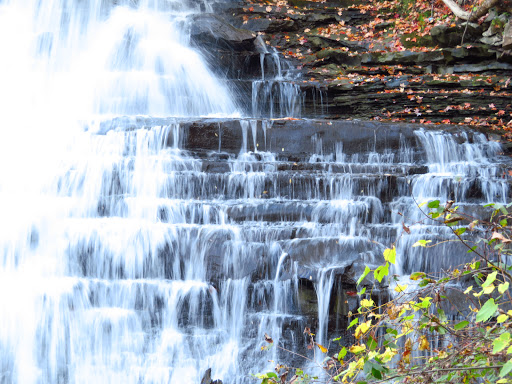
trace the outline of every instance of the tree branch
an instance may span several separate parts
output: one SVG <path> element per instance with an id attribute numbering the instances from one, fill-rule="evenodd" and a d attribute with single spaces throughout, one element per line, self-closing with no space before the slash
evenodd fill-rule
<path id="1" fill-rule="evenodd" d="M 486 0 L 477 8 L 472 12 L 468 12 L 462 9 L 455 1 L 451 0 L 442 0 L 445 5 L 450 9 L 455 16 L 461 19 L 468 21 L 476 21 L 481 17 L 488 13 L 489 9 L 499 4 L 499 0 Z"/>
<path id="2" fill-rule="evenodd" d="M 470 13 L 460 8 L 458 4 L 452 0 L 442 0 L 445 5 L 450 9 L 455 16 L 464 20 L 469 20 L 470 16 Z"/>

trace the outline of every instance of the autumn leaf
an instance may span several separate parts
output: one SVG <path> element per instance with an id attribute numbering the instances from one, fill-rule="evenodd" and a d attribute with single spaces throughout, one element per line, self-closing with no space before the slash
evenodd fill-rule
<path id="1" fill-rule="evenodd" d="M 360 346 L 354 345 L 349 348 L 350 353 L 356 354 L 360 353 L 366 349 L 366 347 L 363 343 L 363 345 L 358 345 Z"/>
<path id="2" fill-rule="evenodd" d="M 420 338 L 419 346 L 419 350 L 421 351 L 425 350 L 429 350 L 430 346 L 428 341 L 426 337 L 427 336 L 422 335 Z"/>
<path id="3" fill-rule="evenodd" d="M 511 243 L 512 241 L 512 240 L 505 238 L 501 233 L 497 232 L 493 232 L 493 234 L 491 238 L 491 240 L 496 239 L 504 243 Z"/>

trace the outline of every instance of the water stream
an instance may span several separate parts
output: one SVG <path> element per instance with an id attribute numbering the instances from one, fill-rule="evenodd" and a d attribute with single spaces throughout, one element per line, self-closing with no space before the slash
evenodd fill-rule
<path id="1" fill-rule="evenodd" d="M 228 383 L 254 383 L 250 374 L 274 369 L 275 361 L 292 359 L 277 348 L 262 352 L 266 332 L 277 344 L 306 353 L 307 339 L 301 331 L 310 326 L 324 345 L 345 327 L 346 312 L 358 303 L 349 294 L 355 288 L 349 277 L 381 261 L 382 250 L 397 238 L 404 216 L 414 222 L 419 216 L 411 199 L 454 198 L 468 209 L 476 209 L 479 203 L 509 200 L 509 175 L 503 171 L 499 145 L 476 133 L 460 131 L 449 133 L 404 127 L 399 139 L 383 142 L 376 126 L 362 143 L 350 139 L 323 140 L 322 131 L 309 136 L 309 128 L 296 131 L 303 136 L 298 145 L 313 149 L 293 150 L 293 133 L 281 145 L 277 138 L 281 128 L 274 121 L 257 119 L 273 96 L 253 99 L 253 117 L 242 118 L 234 92 L 223 78 L 215 77 L 201 54 L 190 46 L 187 14 L 211 10 L 212 1 L 164 1 L 0 0 L 0 50 L 7 55 L 0 63 L 0 104 L 2 108 L 0 159 L 0 383 L 199 383 L 205 371 L 212 367 L 212 377 Z M 397 272 L 446 267 L 450 246 L 432 251 L 410 247 L 419 238 L 443 236 L 442 229 L 431 225 L 411 225 L 412 235 L 399 244 Z M 191 147 L 191 122 L 215 116 L 215 133 L 204 148 Z M 281 91 L 278 116 L 300 113 L 296 86 Z M 280 72 L 284 66 L 276 54 L 266 52 L 261 63 L 272 57 Z M 228 149 L 228 140 L 236 142 L 234 149 Z"/>

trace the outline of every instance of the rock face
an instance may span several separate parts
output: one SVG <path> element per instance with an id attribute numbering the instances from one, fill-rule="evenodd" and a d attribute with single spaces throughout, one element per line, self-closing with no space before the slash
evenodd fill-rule
<path id="1" fill-rule="evenodd" d="M 222 380 L 212 380 L 211 375 L 211 368 L 210 368 L 208 369 L 207 369 L 202 379 L 200 384 L 223 384 Z"/>
<path id="2" fill-rule="evenodd" d="M 213 44 L 239 50 L 252 49 L 254 40 L 256 35 L 245 29 L 239 29 L 234 27 L 225 21 L 222 17 L 211 14 L 196 14 L 192 16 L 191 38 L 198 44 L 201 45 Z"/>
<path id="3" fill-rule="evenodd" d="M 503 14 L 493 13 L 481 24 L 461 22 L 433 27 L 428 35 L 405 33 L 400 37 L 401 51 L 391 47 L 389 41 L 384 43 L 368 38 L 358 40 L 338 37 L 328 32 L 341 26 L 353 34 L 361 24 L 374 25 L 373 34 L 394 31 L 394 13 L 381 10 L 375 12 L 362 10 L 356 1 L 318 3 L 309 1 L 302 1 L 290 8 L 255 4 L 235 3 L 226 6 L 226 20 L 238 28 L 248 29 L 259 34 L 267 49 L 274 47 L 297 68 L 302 77 L 294 81 L 301 91 L 302 116 L 340 118 L 384 119 L 413 122 L 443 122 L 489 125 L 502 121 L 507 124 L 512 111 L 510 78 L 512 70 L 510 23 Z M 229 77 L 238 79 L 237 84 L 242 99 L 252 91 L 251 79 L 257 79 L 260 62 L 259 54 L 246 52 L 244 70 L 225 70 Z M 239 59 L 224 51 L 219 60 L 223 63 L 242 63 Z M 383 22 L 370 24 L 378 15 Z"/>
<path id="4" fill-rule="evenodd" d="M 507 50 L 512 49 L 512 21 L 509 21 L 504 28 L 503 37 L 503 49 Z"/>

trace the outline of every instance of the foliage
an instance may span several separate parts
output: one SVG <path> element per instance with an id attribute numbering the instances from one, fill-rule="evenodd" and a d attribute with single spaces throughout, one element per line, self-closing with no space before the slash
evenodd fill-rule
<path id="1" fill-rule="evenodd" d="M 425 219 L 446 226 L 451 230 L 453 238 L 434 243 L 426 240 L 416 241 L 414 247 L 435 247 L 447 241 L 454 241 L 463 245 L 467 250 L 469 261 L 458 268 L 434 274 L 415 272 L 410 275 L 408 281 L 390 281 L 395 293 L 394 299 L 378 307 L 364 287 L 360 292 L 360 305 L 349 326 L 356 341 L 353 345 L 341 346 L 333 356 L 327 356 L 321 365 L 325 378 L 314 379 L 297 369 L 292 376 L 293 369 L 285 366 L 276 366 L 276 371 L 260 377 L 263 383 L 284 383 L 337 382 L 362 384 L 387 382 L 412 383 L 512 383 L 512 337 L 510 329 L 512 325 L 512 299 L 510 291 L 512 265 L 507 264 L 507 259 L 512 253 L 512 230 L 509 225 L 512 219 L 509 207 L 499 204 L 490 204 L 485 206 L 491 213 L 487 222 L 459 212 L 459 207 L 450 201 L 443 205 L 438 199 L 418 206 L 426 206 Z M 396 279 L 390 272 L 390 267 L 398 261 L 394 244 L 384 252 L 385 264 L 372 271 L 368 266 L 359 280 L 358 285 L 372 272 L 375 280 Z M 443 308 L 451 305 L 446 286 L 451 288 L 463 286 L 458 292 L 469 302 L 468 311 L 460 311 L 456 319 L 450 318 Z M 312 347 L 325 348 L 315 343 L 310 330 L 306 329 Z M 404 236 L 412 231 L 404 223 Z"/>

